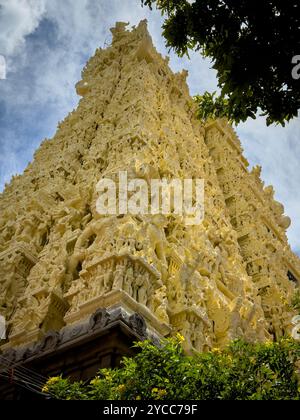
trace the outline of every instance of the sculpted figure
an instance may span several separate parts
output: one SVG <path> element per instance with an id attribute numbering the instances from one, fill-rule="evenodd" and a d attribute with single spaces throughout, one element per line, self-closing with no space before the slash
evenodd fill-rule
<path id="1" fill-rule="evenodd" d="M 166 225 L 166 218 L 162 215 L 155 215 L 147 226 L 147 235 L 150 241 L 151 247 L 154 251 L 161 264 L 162 274 L 164 279 L 166 273 L 167 267 L 166 250 L 168 246 L 168 243 L 165 235 L 164 228 Z"/>
<path id="2" fill-rule="evenodd" d="M 121 290 L 123 289 L 124 271 L 124 266 L 120 264 L 118 264 L 116 270 L 114 274 L 113 286 L 112 288 L 114 289 Z"/>
<path id="3" fill-rule="evenodd" d="M 147 301 L 147 295 L 148 283 L 145 277 L 145 273 L 141 272 L 140 268 L 136 263 L 137 270 L 135 270 L 135 277 L 133 285 L 133 298 L 138 302 L 144 305 L 146 305 Z"/>
<path id="4" fill-rule="evenodd" d="M 60 293 L 62 290 L 64 283 L 65 279 L 66 269 L 64 265 L 58 265 L 60 266 L 55 266 L 50 276 L 49 280 L 49 284 L 50 288 Z"/>
<path id="5" fill-rule="evenodd" d="M 194 305 L 197 307 L 201 307 L 205 306 L 204 300 L 204 296 L 201 278 L 201 276 L 198 271 L 195 271 L 195 272 L 190 280 L 187 284 L 186 289 L 187 302 L 188 306 L 192 306 Z"/>
<path id="6" fill-rule="evenodd" d="M 19 221 L 18 227 L 16 231 L 15 238 L 16 236 L 17 241 L 22 241 L 28 243 L 33 243 L 36 238 L 36 232 L 41 221 L 33 211 L 30 212 L 30 213 L 22 217 Z"/>
<path id="7" fill-rule="evenodd" d="M 93 244 L 89 250 L 89 253 L 92 254 L 93 248 L 98 246 L 98 254 L 100 249 L 98 241 L 99 241 L 103 234 L 103 231 L 110 226 L 112 222 L 112 217 L 102 218 L 98 220 L 95 220 L 89 223 L 84 230 L 80 235 L 77 240 L 75 245 L 73 255 L 69 258 L 68 265 L 68 272 L 74 275 L 76 274 L 76 268 L 80 262 L 83 262 L 86 258 L 88 254 L 87 251 L 88 243 L 89 239 L 95 235 L 96 239 Z"/>
<path id="8" fill-rule="evenodd" d="M 149 288 L 150 284 L 149 283 L 149 274 L 150 273 L 146 272 L 138 275 L 137 281 L 137 285 L 140 285 L 138 291 L 138 302 L 146 306 L 147 305 Z"/>
<path id="9" fill-rule="evenodd" d="M 82 299 L 82 291 L 84 290 L 85 286 L 81 281 L 73 281 L 73 282 L 68 292 L 68 295 L 70 295 L 73 297 L 68 301 L 71 303 L 71 307 L 68 312 L 70 313 L 75 312 L 77 311 L 80 303 L 81 303 Z"/>
<path id="10" fill-rule="evenodd" d="M 236 298 L 233 304 L 234 305 L 232 310 L 230 314 L 230 337 L 232 340 L 235 339 L 243 334 L 242 327 L 242 319 L 240 311 L 241 311 L 243 300 L 243 299 L 239 297 L 237 298 Z"/>
<path id="11" fill-rule="evenodd" d="M 155 315 L 157 316 L 159 320 L 167 324 L 169 324 L 169 318 L 167 313 L 168 303 L 167 297 L 166 294 L 166 287 L 164 284 L 162 287 L 155 292 L 154 303 L 157 304 L 157 305 L 154 311 Z"/>
<path id="12" fill-rule="evenodd" d="M 133 288 L 134 276 L 133 265 L 132 267 L 131 263 L 127 269 L 124 279 L 124 290 L 128 295 L 132 297 L 133 295 Z"/>
<path id="13" fill-rule="evenodd" d="M 98 275 L 96 283 L 94 287 L 94 297 L 101 296 L 103 293 L 104 295 L 104 273 L 102 272 L 100 273 L 98 273 Z"/>
<path id="14" fill-rule="evenodd" d="M 109 292 L 112 288 L 112 281 L 113 277 L 112 275 L 112 271 L 113 270 L 109 269 L 108 270 L 104 272 L 103 279 L 104 293 L 105 293 Z"/>
<path id="15" fill-rule="evenodd" d="M 36 328 L 38 328 L 45 315 L 48 307 L 48 298 L 43 299 L 39 302 L 37 298 L 31 295 L 27 297 L 27 298 L 22 307 L 17 311 L 16 315 L 13 319 L 14 326 L 13 332 L 24 330 L 28 331 L 32 331 Z"/>
<path id="16" fill-rule="evenodd" d="M 205 340 L 203 329 L 203 323 L 199 320 L 193 320 L 190 324 L 191 333 L 190 338 L 192 346 L 198 351 L 201 352 L 203 351 L 203 347 Z"/>

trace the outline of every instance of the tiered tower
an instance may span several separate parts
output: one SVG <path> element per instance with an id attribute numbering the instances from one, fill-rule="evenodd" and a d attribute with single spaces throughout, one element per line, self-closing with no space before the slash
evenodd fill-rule
<path id="1" fill-rule="evenodd" d="M 7 352 L 13 348 L 41 349 L 48 345 L 46 339 L 54 340 L 54 346 L 98 326 L 103 327 L 119 317 L 131 320 L 131 326 L 155 339 L 179 332 L 186 338 L 186 348 L 201 351 L 224 345 L 229 341 L 238 337 L 259 341 L 277 338 L 290 331 L 292 314 L 289 304 L 300 279 L 300 263 L 288 245 L 285 232 L 290 222 L 284 214 L 283 206 L 274 200 L 272 187 L 265 188 L 260 178 L 260 167 L 249 172 L 239 141 L 233 129 L 224 121 L 201 123 L 195 116 L 195 105 L 189 94 L 186 82 L 187 73 L 173 74 L 168 66 L 168 61 L 155 51 L 144 20 L 130 32 L 125 23 L 119 23 L 112 29 L 113 39 L 111 46 L 104 50 L 98 49 L 85 68 L 76 89 L 81 98 L 78 106 L 59 126 L 54 138 L 43 142 L 23 175 L 14 177 L 0 197 L 0 312 L 8 320 L 8 339 L 2 348 Z M 96 210 L 98 180 L 108 177 L 117 181 L 119 171 L 127 171 L 128 178 L 141 178 L 150 183 L 151 179 L 205 179 L 205 217 L 202 224 L 194 226 L 186 225 L 180 215 L 130 215 L 102 216 Z"/>

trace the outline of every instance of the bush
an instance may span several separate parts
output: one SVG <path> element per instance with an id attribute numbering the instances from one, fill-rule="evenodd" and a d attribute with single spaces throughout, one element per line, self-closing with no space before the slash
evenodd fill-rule
<path id="1" fill-rule="evenodd" d="M 101 369 L 97 377 L 88 384 L 81 382 L 72 382 L 61 377 L 50 378 L 42 390 L 57 399 L 78 400 L 82 399 L 90 400 L 218 400 L 300 400 L 300 390 L 295 366 L 300 359 L 300 344 L 289 338 L 275 343 L 252 344 L 239 340 L 232 342 L 225 350 L 214 349 L 210 352 L 189 356 L 185 355 L 181 345 L 184 338 L 178 334 L 175 338 L 164 340 L 159 347 L 148 341 L 135 343 L 135 347 L 139 348 L 139 352 L 134 358 L 123 358 L 120 369 Z"/>

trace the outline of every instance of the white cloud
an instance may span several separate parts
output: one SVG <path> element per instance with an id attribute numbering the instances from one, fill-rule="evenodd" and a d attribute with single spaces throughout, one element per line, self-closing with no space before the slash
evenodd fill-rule
<path id="1" fill-rule="evenodd" d="M 45 11 L 45 0 L 0 0 L 0 25 L 1 29 L 0 36 L 0 53 L 9 56 L 14 54 L 25 44 L 25 37 L 33 32 L 38 26 L 42 18 Z"/>
<path id="2" fill-rule="evenodd" d="M 0 80 L 2 80 L 6 79 L 6 61 L 4 56 L 0 55 Z"/>

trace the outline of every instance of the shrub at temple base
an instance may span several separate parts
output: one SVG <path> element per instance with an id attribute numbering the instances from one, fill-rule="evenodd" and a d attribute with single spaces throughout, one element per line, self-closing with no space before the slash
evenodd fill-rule
<path id="1" fill-rule="evenodd" d="M 190 400 L 300 400 L 300 385 L 297 373 L 300 357 L 300 344 L 289 338 L 276 343 L 250 344 L 240 340 L 232 342 L 225 350 L 214 349 L 209 352 L 192 356 L 185 356 L 181 345 L 184 339 L 179 333 L 175 338 L 162 341 L 160 348 L 148 341 L 140 342 L 134 345 L 141 350 L 134 358 L 124 358 L 120 369 L 102 369 L 97 377 L 88 384 L 80 382 L 71 383 L 69 379 L 64 379 L 60 377 L 50 378 L 42 391 L 54 398 L 72 400 L 181 400 L 185 399 Z"/>

